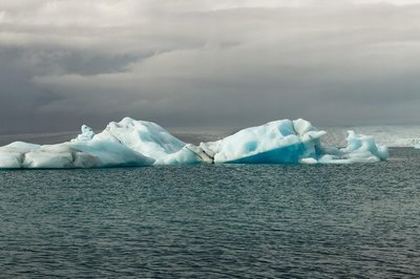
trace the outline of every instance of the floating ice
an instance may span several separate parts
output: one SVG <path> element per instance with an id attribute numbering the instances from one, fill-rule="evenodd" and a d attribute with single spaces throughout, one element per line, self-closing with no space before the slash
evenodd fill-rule
<path id="1" fill-rule="evenodd" d="M 362 135 L 358 135 L 349 130 L 347 140 L 348 144 L 346 148 L 326 147 L 321 145 L 320 138 L 327 132 L 318 130 L 307 121 L 302 119 L 292 121 L 286 120 L 274 121 L 261 126 L 248 128 L 240 131 L 235 134 L 215 142 L 201 143 L 200 147 L 206 153 L 213 157 L 215 163 L 246 163 L 250 164 L 261 163 L 269 164 L 286 163 L 304 163 L 308 164 L 323 163 L 334 163 L 338 164 L 349 163 L 356 163 L 375 162 L 388 159 L 388 152 L 385 146 L 377 145 L 372 137 Z"/>
<path id="2" fill-rule="evenodd" d="M 261 126 L 248 128 L 215 142 L 201 143 L 200 148 L 206 153 L 213 157 L 215 163 L 297 163 L 306 158 L 318 158 L 320 149 L 320 138 L 326 132 L 317 130 L 307 121 L 299 119 L 294 121 L 288 120 L 273 121 Z"/>
<path id="3" fill-rule="evenodd" d="M 15 142 L 0 148 L 0 168 L 21 168 L 25 159 L 25 154 L 29 153 L 40 148 L 40 145 L 31 144 L 23 142 Z"/>
<path id="4" fill-rule="evenodd" d="M 389 156 L 387 147 L 380 145 L 376 144 L 375 140 L 372 136 L 360 135 L 356 134 L 354 131 L 350 130 L 347 137 L 347 146 L 341 149 L 325 148 L 323 152 L 324 154 L 317 160 L 321 163 L 363 163 L 376 162 L 382 160 L 386 160 Z"/>
<path id="5" fill-rule="evenodd" d="M 112 122 L 108 124 L 104 131 L 93 136 L 89 141 L 92 146 L 98 141 L 104 141 L 118 143 L 132 151 L 152 159 L 154 164 L 166 164 L 189 163 L 201 162 L 196 154 L 188 148 L 187 144 L 172 135 L 166 130 L 155 123 L 146 121 L 137 121 L 127 117 L 119 122 Z M 81 149 L 87 142 L 79 140 L 80 135 L 74 142 L 75 144 L 79 143 Z"/>
<path id="6" fill-rule="evenodd" d="M 170 164 L 197 163 L 203 161 L 200 156 L 200 151 L 176 138 L 167 131 L 155 123 L 144 121 L 136 121 L 128 117 L 117 123 L 112 121 L 101 133 L 95 134 L 90 127 L 83 125 L 81 134 L 71 141 L 53 145 L 36 145 L 20 142 L 16 142 L 0 148 L 0 168 L 84 168 L 130 166 L 144 166 L 156 164 Z"/>
<path id="7" fill-rule="evenodd" d="M 16 142 L 0 148 L 0 168 L 81 168 L 158 165 L 203 163 L 246 163 L 253 164 L 303 163 L 309 164 L 322 163 L 340 163 L 373 162 L 387 159 L 388 155 L 386 147 L 376 144 L 372 137 L 354 134 L 351 130 L 347 139 L 348 143 L 347 147 L 341 149 L 322 146 L 320 139 L 326 132 L 318 130 L 305 120 L 282 120 L 270 122 L 261 126 L 248 128 L 215 142 L 202 143 L 198 146 L 185 143 L 172 135 L 166 130 L 153 122 L 137 121 L 127 117 L 119 122 L 112 122 L 100 133 L 96 134 L 92 129 L 85 125 L 81 127 L 82 133 L 71 141 L 53 145 L 38 145 L 21 142 Z"/>
<path id="8" fill-rule="evenodd" d="M 101 141 L 99 140 L 86 142 L 82 144 L 78 143 L 64 143 L 52 145 L 44 145 L 40 146 L 21 142 L 16 142 L 0 148 L 0 168 L 86 168 L 101 167 L 124 166 L 141 166 L 153 164 L 153 160 L 128 148 L 124 145 L 109 141 Z"/>
<path id="9" fill-rule="evenodd" d="M 380 144 L 384 145 L 388 147 L 409 147 L 420 146 L 420 125 L 385 125 L 383 126 L 357 126 L 351 127 L 348 129 L 353 130 L 357 133 L 369 135 L 374 137 L 376 142 Z M 345 139 L 346 129 L 339 127 L 329 127 L 327 130 L 327 135 L 323 139 L 323 143 L 338 144 L 343 144 Z"/>

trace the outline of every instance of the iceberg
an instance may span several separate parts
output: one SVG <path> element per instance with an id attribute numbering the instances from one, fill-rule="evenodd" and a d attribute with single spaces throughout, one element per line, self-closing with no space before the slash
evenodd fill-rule
<path id="1" fill-rule="evenodd" d="M 321 150 L 320 139 L 326 132 L 317 130 L 307 121 L 300 119 L 294 121 L 288 120 L 282 120 L 270 122 L 261 126 L 244 129 L 230 136 L 215 142 L 201 143 L 200 148 L 207 154 L 212 157 L 215 163 L 246 163 L 250 164 L 261 163 L 271 164 L 286 163 L 297 163 L 308 158 L 318 158 Z"/>
<path id="2" fill-rule="evenodd" d="M 349 131 L 346 147 L 342 148 L 323 146 L 320 139 L 327 133 L 316 128 L 308 121 L 302 119 L 273 121 L 260 126 L 243 129 L 234 134 L 214 142 L 203 142 L 198 146 L 184 142 L 171 134 L 156 123 L 145 121 L 138 121 L 127 117 L 118 122 L 110 122 L 102 132 L 96 133 L 89 127 L 84 124 L 81 128 L 81 134 L 71 141 L 50 145 L 40 145 L 21 142 L 15 142 L 0 148 L 0 168 L 16 169 L 21 168 L 93 168 L 184 164 L 207 163 L 256 164 L 314 164 L 318 163 L 327 164 L 338 164 L 375 162 L 388 159 L 388 152 L 386 147 L 376 143 L 373 137 L 362 135 Z"/>
<path id="3" fill-rule="evenodd" d="M 201 161 L 195 153 L 189 149 L 189 145 L 172 135 L 166 130 L 157 124 L 152 122 L 144 121 L 138 121 L 127 117 L 119 122 L 112 122 L 108 124 L 104 131 L 95 135 L 91 129 L 87 129 L 82 126 L 82 134 L 72 141 L 73 145 L 83 150 L 86 145 L 96 147 L 98 142 L 111 142 L 123 146 L 132 152 L 142 155 L 152 160 L 154 165 L 193 163 L 197 163 Z M 103 146 L 101 150 L 109 150 L 108 146 Z"/>
<path id="4" fill-rule="evenodd" d="M 43 169 L 54 168 L 91 168 L 104 167 L 127 166 L 143 166 L 153 164 L 153 160 L 128 148 L 121 144 L 115 142 L 98 140 L 84 143 L 84 144 L 67 142 L 53 145 L 34 145 L 22 142 L 16 142 L 0 148 L 0 168 L 39 168 Z"/>
<path id="5" fill-rule="evenodd" d="M 136 121 L 127 117 L 119 122 L 111 122 L 101 133 L 95 134 L 91 128 L 85 125 L 81 126 L 81 134 L 71 141 L 53 145 L 37 145 L 21 142 L 16 142 L 0 148 L 0 168 L 89 168 L 112 167 L 141 166 L 164 164 L 198 163 L 202 161 L 199 156 L 199 151 L 194 152 L 190 150 L 189 145 L 183 142 L 155 123 L 146 121 Z"/>
<path id="6" fill-rule="evenodd" d="M 382 160 L 386 160 L 389 156 L 388 148 L 385 146 L 377 144 L 372 136 L 368 136 L 361 134 L 356 134 L 354 131 L 350 130 L 346 139 L 347 143 L 346 147 L 340 149 L 328 148 L 324 148 L 323 154 L 318 160 L 319 163 L 335 163 L 339 164 L 358 163 L 364 163 L 377 162 Z"/>
<path id="7" fill-rule="evenodd" d="M 321 139 L 326 133 L 325 131 L 316 129 L 310 122 L 302 119 L 292 120 L 282 120 L 270 122 L 261 126 L 248 128 L 215 142 L 201 143 L 200 148 L 212 157 L 215 163 L 277 164 L 284 163 L 304 163 L 308 164 L 321 163 L 333 163 L 338 164 L 375 162 L 387 159 L 389 157 L 387 147 L 376 144 L 373 137 L 357 134 L 353 131 L 348 131 L 347 146 L 341 149 L 336 147 L 322 146 Z"/>
<path id="8" fill-rule="evenodd" d="M 384 125 L 382 126 L 354 126 L 350 127 L 350 130 L 354 130 L 358 133 L 373 136 L 376 142 L 389 147 L 411 147 L 420 146 L 420 126 L 416 125 Z M 329 127 L 327 131 L 327 135 L 323 139 L 323 143 L 336 144 L 345 144 L 345 139 L 346 129 L 339 127 Z"/>

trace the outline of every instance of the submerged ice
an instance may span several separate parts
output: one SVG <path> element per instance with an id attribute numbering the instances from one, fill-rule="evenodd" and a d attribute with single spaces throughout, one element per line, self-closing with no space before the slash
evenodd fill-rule
<path id="1" fill-rule="evenodd" d="M 183 142 L 155 123 L 146 121 L 138 121 L 127 117 L 119 122 L 110 122 L 102 132 L 96 134 L 90 127 L 83 125 L 81 134 L 71 141 L 52 145 L 39 145 L 21 142 L 15 142 L 0 148 L 0 168 L 86 168 L 132 166 L 165 165 L 176 164 L 211 163 L 277 164 L 282 163 L 338 163 L 375 162 L 388 159 L 387 148 L 376 143 L 373 137 L 362 135 L 349 131 L 347 139 L 347 146 L 342 148 L 332 147 L 322 145 L 321 139 L 327 132 L 315 128 L 311 123 L 303 119 L 293 120 L 278 120 L 260 126 L 244 129 L 232 135 L 214 142 L 205 142 L 197 146 Z"/>

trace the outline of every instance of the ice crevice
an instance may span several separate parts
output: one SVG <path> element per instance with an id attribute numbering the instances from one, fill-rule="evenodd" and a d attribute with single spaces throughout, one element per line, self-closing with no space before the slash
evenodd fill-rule
<path id="1" fill-rule="evenodd" d="M 302 119 L 292 120 L 285 119 L 269 122 L 260 126 L 246 128 L 219 140 L 210 142 L 203 142 L 198 145 L 183 142 L 155 123 L 147 121 L 140 121 L 127 117 L 118 122 L 110 122 L 102 132 L 96 133 L 86 125 L 82 125 L 81 134 L 71 141 L 49 145 L 40 145 L 23 142 L 14 142 L 0 148 L 0 168 L 14 169 L 23 168 L 89 168 L 164 165 L 206 163 L 223 164 L 335 164 L 364 163 L 377 162 L 388 158 L 388 151 L 385 146 L 377 144 L 373 137 L 359 134 L 349 130 L 347 138 L 347 146 L 341 148 L 322 144 L 322 137 L 327 133 L 316 128 L 308 121 Z"/>

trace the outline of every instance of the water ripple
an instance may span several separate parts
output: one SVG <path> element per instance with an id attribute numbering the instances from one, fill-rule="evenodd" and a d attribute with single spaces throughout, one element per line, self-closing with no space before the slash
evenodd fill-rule
<path id="1" fill-rule="evenodd" d="M 0 171 L 0 277 L 17 277 L 30 278 L 53 277 L 101 278 L 106 277 L 147 278 L 346 278 L 415 278 L 420 276 L 420 152 L 409 149 L 392 149 L 392 160 L 376 164 L 340 166 L 260 166 L 251 165 L 162 167 L 94 170 L 26 171 Z"/>

